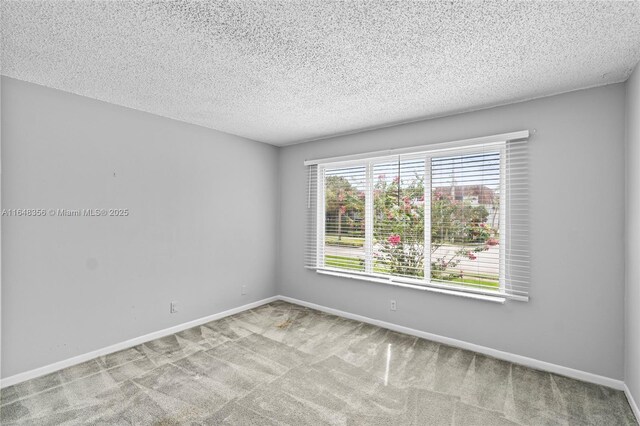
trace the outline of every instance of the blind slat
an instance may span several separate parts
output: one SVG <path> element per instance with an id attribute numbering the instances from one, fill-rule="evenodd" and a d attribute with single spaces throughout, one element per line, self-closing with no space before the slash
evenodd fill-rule
<path id="1" fill-rule="evenodd" d="M 308 169 L 305 266 L 309 268 L 338 270 L 343 273 L 408 280 L 415 284 L 449 286 L 457 291 L 482 291 L 522 300 L 528 298 L 529 284 L 528 218 L 528 166 L 526 141 L 520 140 L 497 145 L 464 147 L 437 153 L 422 152 L 418 154 L 409 153 L 385 158 L 360 159 L 347 163 L 311 164 Z"/>

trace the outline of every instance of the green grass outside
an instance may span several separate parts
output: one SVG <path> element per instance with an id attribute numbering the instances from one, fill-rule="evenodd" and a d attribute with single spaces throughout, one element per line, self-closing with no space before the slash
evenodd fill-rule
<path id="1" fill-rule="evenodd" d="M 480 285 L 483 287 L 490 287 L 497 288 L 499 287 L 499 283 L 496 279 L 496 281 L 483 280 L 479 279 L 467 278 L 458 278 L 451 280 L 453 282 L 466 284 L 470 284 L 475 286 Z"/>
<path id="2" fill-rule="evenodd" d="M 340 268 L 347 269 L 351 270 L 364 271 L 364 260 L 357 258 L 343 256 L 329 255 L 325 255 L 325 266 L 330 267 Z"/>
<path id="3" fill-rule="evenodd" d="M 364 238 L 356 237 L 352 237 L 342 236 L 339 240 L 337 235 L 325 235 L 325 244 L 335 246 L 358 247 L 364 247 Z"/>
<path id="4" fill-rule="evenodd" d="M 325 266 L 329 267 L 340 268 L 359 271 L 364 272 L 364 260 L 362 259 L 351 257 L 332 255 L 325 255 Z M 382 264 L 376 263 L 374 266 L 374 272 L 379 273 L 389 273 L 388 268 Z"/>
<path id="5" fill-rule="evenodd" d="M 364 272 L 364 260 L 359 258 L 333 255 L 325 255 L 325 266 L 357 271 Z M 488 287 L 499 288 L 499 283 L 494 276 L 483 274 L 469 274 L 462 278 L 456 278 L 450 281 L 459 284 L 468 284 L 475 287 L 479 285 L 483 286 L 484 288 Z M 389 273 L 388 269 L 383 265 L 376 263 L 374 266 L 374 272 L 379 273 Z"/>
<path id="6" fill-rule="evenodd" d="M 351 237 L 343 235 L 339 239 L 338 235 L 325 235 L 325 244 L 335 246 L 359 247 L 363 247 L 365 241 L 364 237 Z M 471 248 L 483 246 L 483 243 L 474 243 L 468 242 L 464 243 L 460 242 L 449 242 L 445 245 L 449 246 L 460 247 L 467 247 Z M 375 244 L 378 241 L 374 241 Z"/>

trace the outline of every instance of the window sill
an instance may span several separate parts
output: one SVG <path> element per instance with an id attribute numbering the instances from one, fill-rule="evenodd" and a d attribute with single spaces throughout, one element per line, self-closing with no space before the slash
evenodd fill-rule
<path id="1" fill-rule="evenodd" d="M 487 295 L 455 290 L 456 289 L 447 289 L 406 283 L 396 282 L 386 279 L 363 275 L 358 275 L 323 269 L 314 269 L 319 274 L 333 276 L 364 281 L 372 282 L 399 287 L 408 288 L 416 290 L 427 291 L 436 293 L 468 298 L 490 302 L 504 304 L 506 297 Z"/>

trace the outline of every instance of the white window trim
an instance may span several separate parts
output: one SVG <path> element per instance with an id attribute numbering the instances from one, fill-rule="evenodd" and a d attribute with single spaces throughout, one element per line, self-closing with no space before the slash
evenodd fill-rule
<path id="1" fill-rule="evenodd" d="M 359 154 L 347 155 L 336 157 L 331 157 L 304 161 L 304 166 L 346 162 L 357 160 L 375 159 L 406 154 L 425 153 L 430 152 L 435 153 L 437 152 L 470 147 L 474 145 L 488 145 L 494 143 L 505 143 L 503 142 L 529 138 L 529 130 L 521 131 L 482 137 L 466 139 L 458 141 L 448 142 L 443 142 L 406 148 L 402 148 L 368 152 Z"/>
<path id="2" fill-rule="evenodd" d="M 417 290 L 457 296 L 503 304 L 507 299 L 499 293 L 492 295 L 476 293 L 469 291 L 456 290 L 456 288 L 451 286 L 436 286 L 421 284 L 413 284 L 390 280 L 385 276 L 387 278 L 378 278 L 371 276 L 360 275 L 356 273 L 348 273 L 335 269 L 328 268 L 324 269 L 316 269 L 317 274 L 327 275 L 370 282 Z"/>
<path id="3" fill-rule="evenodd" d="M 316 270 L 317 273 L 435 292 L 500 303 L 504 303 L 507 298 L 518 300 L 527 301 L 529 296 L 519 296 L 506 293 L 506 262 L 505 247 L 507 235 L 504 228 L 506 224 L 506 202 L 501 202 L 499 273 L 499 291 L 484 290 L 471 287 L 459 288 L 454 284 L 430 280 L 431 273 L 430 268 L 431 231 L 430 214 L 425 214 L 425 279 L 419 280 L 374 273 L 372 256 L 373 248 L 373 164 L 402 156 L 406 158 L 425 158 L 425 176 L 430 176 L 425 181 L 425 211 L 431 207 L 431 161 L 434 156 L 445 153 L 450 154 L 473 151 L 475 145 L 486 148 L 493 145 L 500 148 L 500 186 L 502 195 L 506 193 L 506 143 L 511 140 L 526 139 L 530 136 L 528 131 L 510 133 L 459 141 L 408 148 L 305 161 L 305 165 L 317 165 L 317 219 L 316 223 L 317 247 L 317 266 L 308 268 Z M 325 186 L 324 177 L 326 168 L 348 167 L 354 165 L 366 167 L 367 184 L 365 191 L 365 272 L 348 271 L 338 268 L 324 267 L 325 216 Z"/>

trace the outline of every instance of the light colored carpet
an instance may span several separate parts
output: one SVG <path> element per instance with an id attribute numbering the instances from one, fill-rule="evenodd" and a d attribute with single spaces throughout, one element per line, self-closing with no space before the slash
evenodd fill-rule
<path id="1" fill-rule="evenodd" d="M 136 425 L 207 424 L 267 425 L 275 424 L 430 425 L 637 425 L 623 392 L 531 369 L 474 353 L 282 302 L 270 304 L 72 367 L 4 389 L 1 393 L 0 421 L 3 425 L 96 424 Z"/>

